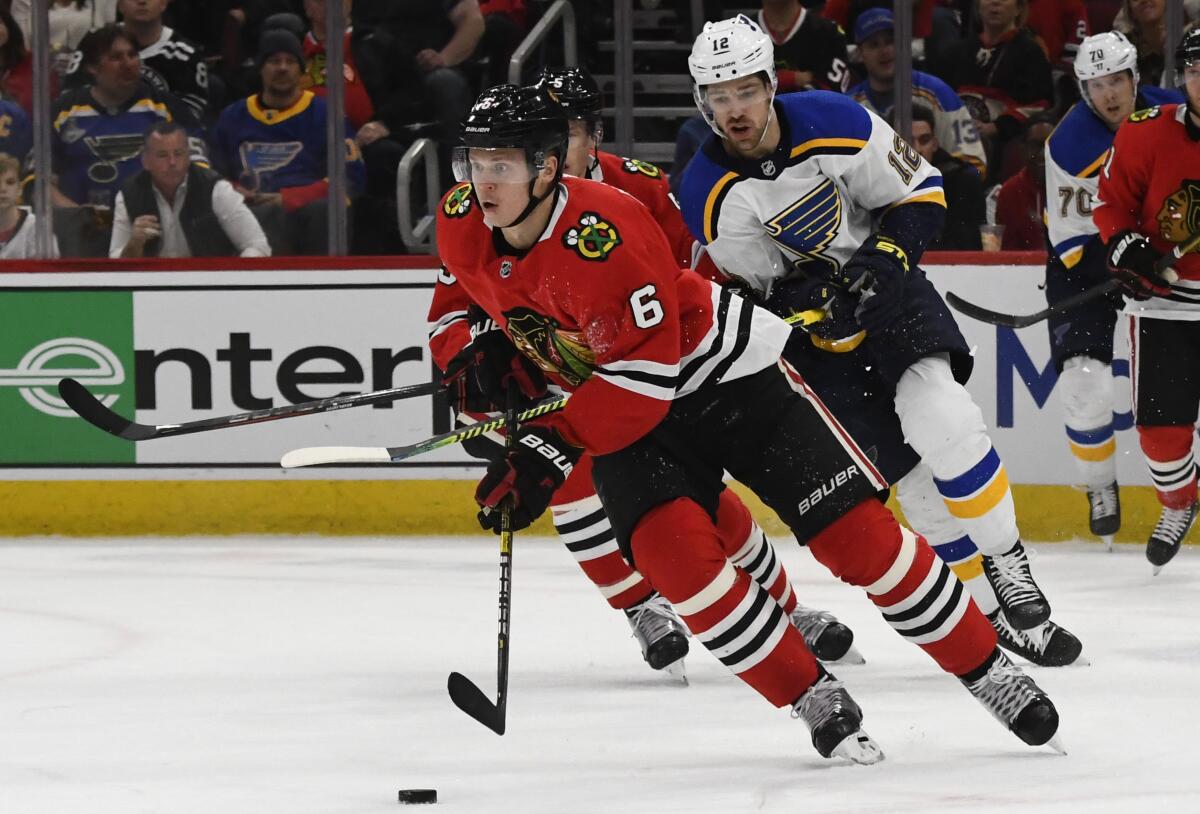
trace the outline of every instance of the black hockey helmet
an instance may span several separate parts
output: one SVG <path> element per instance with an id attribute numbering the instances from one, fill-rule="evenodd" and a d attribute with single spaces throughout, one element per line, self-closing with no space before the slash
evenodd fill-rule
<path id="1" fill-rule="evenodd" d="M 1195 28 L 1184 34 L 1174 53 L 1176 70 L 1181 74 L 1184 67 L 1193 64 L 1200 63 L 1200 28 Z"/>
<path id="2" fill-rule="evenodd" d="M 568 127 L 566 114 L 547 88 L 505 84 L 486 89 L 475 101 L 460 127 L 460 145 L 454 150 L 453 169 L 457 180 L 471 180 L 470 149 L 518 148 L 524 150 L 529 174 L 530 203 L 522 215 L 509 226 L 519 223 L 546 197 L 533 195 L 537 174 L 545 165 L 547 156 L 554 154 L 558 160 L 552 191 L 556 189 L 563 172 L 563 163 L 568 141 Z"/>
<path id="3" fill-rule="evenodd" d="M 569 119 L 582 119 L 588 124 L 589 130 L 594 130 L 599 123 L 602 105 L 602 97 L 597 81 L 585 70 L 578 67 L 544 68 L 538 76 L 535 86 L 551 90 Z"/>

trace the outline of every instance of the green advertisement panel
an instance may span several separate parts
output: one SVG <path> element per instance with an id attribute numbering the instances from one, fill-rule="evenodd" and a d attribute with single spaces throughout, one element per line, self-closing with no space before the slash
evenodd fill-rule
<path id="1" fill-rule="evenodd" d="M 134 412 L 133 293 L 126 291 L 36 291 L 0 292 L 0 466 L 36 464 L 127 464 L 135 462 L 135 445 L 96 430 L 78 417 L 59 399 L 56 384 L 65 375 L 79 380 L 112 408 L 131 416 Z"/>

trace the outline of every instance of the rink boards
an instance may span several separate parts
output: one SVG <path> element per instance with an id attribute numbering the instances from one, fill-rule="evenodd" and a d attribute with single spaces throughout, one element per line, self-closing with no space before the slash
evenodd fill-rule
<path id="1" fill-rule="evenodd" d="M 181 269 L 120 271 L 113 264 L 71 264 L 67 270 L 0 275 L 0 496 L 6 508 L 0 534 L 355 533 L 465 533 L 473 526 L 469 497 L 479 466 L 456 447 L 402 464 L 282 471 L 278 457 L 294 447 L 318 445 L 392 446 L 409 443 L 450 428 L 448 409 L 428 398 L 131 445 L 88 426 L 58 399 L 55 384 L 65 374 L 80 380 L 117 412 L 145 424 L 181 422 L 308 400 L 428 381 L 432 370 L 426 343 L 426 314 L 437 268 L 429 258 L 395 262 L 318 261 L 216 269 L 194 260 Z M 1024 531 L 1039 540 L 1084 536 L 1083 495 L 1069 487 L 1076 477 L 1063 429 L 1044 324 L 1016 332 L 963 319 L 959 322 L 977 358 L 969 388 L 979 402 L 1015 488 Z M 1022 313 L 1044 308 L 1041 265 L 929 265 L 934 284 L 991 308 Z M 1118 469 L 1122 484 L 1149 484 L 1128 413 L 1127 388 L 1118 383 Z M 1127 528 L 1152 524 L 1153 496 L 1147 488 L 1126 491 Z M 1115 373 L 1128 377 L 1126 345 L 1118 324 Z"/>

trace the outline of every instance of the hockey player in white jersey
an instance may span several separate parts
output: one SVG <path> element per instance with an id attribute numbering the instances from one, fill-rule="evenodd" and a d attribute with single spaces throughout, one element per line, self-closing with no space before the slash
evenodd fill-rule
<path id="1" fill-rule="evenodd" d="M 1091 217 L 1101 170 L 1109 154 L 1117 128 L 1133 111 L 1157 105 L 1184 101 L 1178 90 L 1138 86 L 1137 49 L 1122 33 L 1108 32 L 1085 38 L 1073 64 L 1082 99 L 1071 108 L 1048 139 L 1045 148 L 1047 219 L 1050 246 L 1046 272 L 1046 299 L 1052 305 L 1109 279 L 1104 246 Z M 1121 517 L 1116 471 L 1112 363 L 1114 327 L 1124 301 L 1119 290 L 1052 317 L 1047 322 L 1053 361 L 1057 367 L 1068 443 L 1088 495 L 1090 530 L 1109 544 L 1120 527 Z"/>
<path id="2" fill-rule="evenodd" d="M 1019 632 L 1041 627 L 1050 619 L 1050 604 L 1034 580 L 1019 535 L 1007 475 L 987 435 L 981 412 L 963 386 L 973 365 L 971 353 L 943 301 L 916 264 L 944 218 L 945 204 L 940 175 L 883 121 L 843 95 L 817 91 L 776 97 L 771 40 L 751 20 L 743 16 L 705 25 L 689 59 L 697 105 L 714 132 L 686 168 L 679 195 L 686 221 L 720 271 L 782 312 L 823 308 L 828 317 L 812 327 L 811 342 L 789 343 L 789 359 L 820 392 L 824 379 L 851 368 L 868 373 L 891 396 L 904 438 L 922 459 L 899 483 L 899 498 L 913 526 L 933 539 L 950 527 L 959 529 L 963 545 L 977 544 L 984 554 L 982 568 L 1009 623 Z M 979 599 L 989 592 L 977 583 L 971 593 Z M 843 415 L 846 405 L 833 404 L 834 414 Z"/>

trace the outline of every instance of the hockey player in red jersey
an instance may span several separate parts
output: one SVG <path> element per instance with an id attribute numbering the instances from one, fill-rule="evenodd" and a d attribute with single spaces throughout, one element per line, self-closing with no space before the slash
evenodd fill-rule
<path id="1" fill-rule="evenodd" d="M 614 608 L 625 611 L 643 648 L 643 655 L 653 667 L 675 653 L 686 654 L 686 643 L 672 626 L 679 621 L 669 606 L 622 557 L 592 484 L 590 456 L 585 455 L 550 504 L 555 527 L 583 570 Z M 592 76 L 580 68 L 543 69 L 535 85 L 549 89 L 568 117 L 569 139 L 563 174 L 600 181 L 630 194 L 647 208 L 667 237 L 679 266 L 686 267 L 691 261 L 693 239 L 670 192 L 666 175 L 653 165 L 598 150 L 603 136 L 600 90 Z M 732 558 L 773 594 L 819 660 L 830 662 L 862 663 L 863 658 L 853 646 L 853 632 L 830 613 L 799 604 L 786 573 L 771 544 L 735 492 L 722 491 L 717 527 L 736 553 Z"/>
<path id="2" fill-rule="evenodd" d="M 593 479 L 622 551 L 675 608 L 701 643 L 774 706 L 789 706 L 808 726 L 819 754 L 872 763 L 883 755 L 861 728 L 862 712 L 843 686 L 819 665 L 770 593 L 728 560 L 732 552 L 716 527 L 725 470 L 760 496 L 842 581 L 864 588 L 891 625 L 961 680 L 984 707 L 1028 744 L 1047 743 L 1057 730 L 1057 713 L 1046 695 L 997 649 L 995 632 L 950 570 L 919 536 L 901 527 L 876 497 L 880 475 L 799 377 L 778 358 L 790 332 L 783 320 L 676 266 L 666 239 L 646 209 L 606 185 L 563 176 L 561 162 L 567 143 L 566 117 L 545 90 L 499 86 L 483 93 L 464 122 L 454 168 L 462 183 L 448 193 L 439 212 L 438 243 L 445 269 L 435 290 L 430 322 L 446 327 L 466 317 L 459 292 L 482 309 L 547 380 L 572 394 L 565 408 L 519 428 L 514 451 L 490 465 L 476 492 L 481 525 L 496 530 L 500 505 L 507 500 L 514 529 L 535 521 L 585 450 L 593 456 Z M 474 359 L 474 365 L 513 370 L 514 362 L 501 356 Z"/>
<path id="3" fill-rule="evenodd" d="M 670 191 L 667 175 L 655 165 L 632 158 L 623 157 L 600 149 L 604 134 L 601 118 L 602 99 L 599 88 L 593 77 L 581 68 L 543 69 L 536 84 L 550 89 L 564 109 L 569 120 L 570 138 L 563 169 L 566 175 L 599 181 L 627 192 L 647 207 L 667 237 L 679 267 L 690 267 L 695 241 L 684 221 L 678 205 Z"/>
<path id="4" fill-rule="evenodd" d="M 1119 128 L 1099 182 L 1099 202 L 1092 215 L 1106 246 L 1109 268 L 1121 281 L 1128 303 L 1134 420 L 1163 511 L 1147 542 L 1146 555 L 1156 573 L 1176 554 L 1197 516 L 1197 481 L 1193 445 L 1200 391 L 1200 261 L 1196 253 L 1186 255 L 1172 266 L 1180 279 L 1170 284 L 1154 272 L 1154 263 L 1164 254 L 1200 231 L 1200 29 L 1184 36 L 1175 54 L 1179 81 L 1187 95 L 1187 104 L 1163 105 L 1136 112 Z"/>

